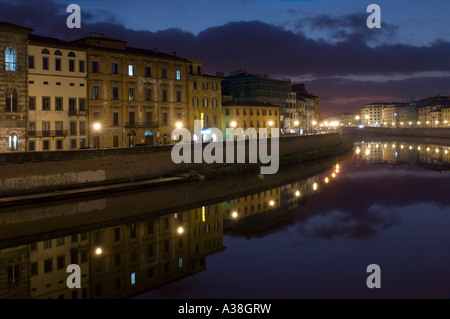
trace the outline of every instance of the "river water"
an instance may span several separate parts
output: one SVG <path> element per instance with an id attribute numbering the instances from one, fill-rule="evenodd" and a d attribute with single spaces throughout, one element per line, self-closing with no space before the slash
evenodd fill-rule
<path id="1" fill-rule="evenodd" d="M 194 208 L 182 209 L 161 215 L 145 215 L 123 224 L 111 223 L 63 232 L 53 237 L 35 235 L 26 239 L 4 241 L 0 255 L 0 298 L 181 298 L 185 299 L 202 298 L 444 298 L 450 298 L 450 208 L 449 183 L 450 147 L 416 143 L 376 141 L 357 142 L 354 154 L 334 164 L 320 174 L 213 203 L 209 202 Z M 66 269 L 69 264 L 80 265 L 81 289 L 68 289 L 66 282 L 68 275 Z M 84 210 L 99 202 L 80 199 L 76 206 Z M 129 202 L 139 201 L 139 195 L 127 194 Z M 368 271 L 368 265 L 378 265 L 377 272 Z M 368 288 L 368 282 L 379 284 L 379 288 Z"/>

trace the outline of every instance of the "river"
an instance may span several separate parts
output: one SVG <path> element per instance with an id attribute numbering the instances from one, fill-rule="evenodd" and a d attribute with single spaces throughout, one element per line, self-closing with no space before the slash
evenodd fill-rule
<path id="1" fill-rule="evenodd" d="M 104 217 L 87 225 L 52 232 L 34 226 L 31 220 L 17 221 L 11 227 L 11 234 L 3 238 L 0 253 L 0 298 L 139 298 L 143 299 L 174 298 L 266 298 L 281 299 L 314 298 L 450 298 L 450 207 L 449 184 L 450 146 L 375 140 L 356 143 L 354 154 L 333 163 L 319 173 L 278 185 L 250 191 L 215 202 L 207 201 L 203 204 L 162 213 L 140 213 L 123 223 L 114 218 L 106 222 L 108 215 L 114 217 L 114 209 L 123 211 L 129 207 L 130 214 L 134 214 L 133 205 L 142 202 L 142 192 L 130 192 L 111 207 L 103 198 L 78 199 L 69 206 L 58 206 L 68 217 L 94 210 Z M 81 289 L 68 289 L 66 282 L 68 275 L 66 269 L 69 264 L 79 264 L 81 273 Z M 54 206 L 41 203 L 27 213 L 35 212 L 37 207 L 51 216 Z M 375 275 L 379 288 L 368 288 L 368 278 Z M 376 274 L 368 270 L 368 265 L 378 265 Z M 0 214 L 11 214 L 15 211 L 2 209 Z"/>

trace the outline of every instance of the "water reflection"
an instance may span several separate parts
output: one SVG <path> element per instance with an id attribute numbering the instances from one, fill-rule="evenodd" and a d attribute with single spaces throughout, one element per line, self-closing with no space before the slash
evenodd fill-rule
<path id="1" fill-rule="evenodd" d="M 372 297 L 365 287 L 364 267 L 373 262 L 380 263 L 398 277 L 383 279 L 386 288 L 375 297 L 402 297 L 417 290 L 417 296 L 444 296 L 450 263 L 448 251 L 448 230 L 450 226 L 450 204 L 447 194 L 436 192 L 446 184 L 449 174 L 424 169 L 442 170 L 449 161 L 449 148 L 443 146 L 379 141 L 357 143 L 356 155 L 331 167 L 319 174 L 273 187 L 246 192 L 223 201 L 162 213 L 149 213 L 141 202 L 149 199 L 149 193 L 127 194 L 128 200 L 122 204 L 109 198 L 79 201 L 63 214 L 70 216 L 85 212 L 90 208 L 99 213 L 113 213 L 113 205 L 137 215 L 124 223 L 113 220 L 84 228 L 62 229 L 57 235 L 39 234 L 23 240 L 23 245 L 4 241 L 0 255 L 0 298 L 126 298 L 137 296 L 152 298 L 303 298 L 326 297 Z M 66 268 L 70 263 L 81 266 L 81 289 L 68 289 Z M 428 282 L 420 282 L 420 290 L 403 276 L 405 264 L 416 266 L 408 271 L 416 277 L 429 273 Z M 9 216 L 11 225 L 21 225 L 20 220 L 14 221 L 14 212 Z M 45 204 L 36 208 L 45 213 Z M 330 288 L 329 281 L 338 283 Z"/>
<path id="2" fill-rule="evenodd" d="M 356 143 L 355 153 L 369 163 L 383 163 L 396 164 L 407 163 L 435 170 L 450 170 L 450 146 L 446 146 L 431 144 L 394 142 L 390 141 L 372 141 L 368 142 L 362 142 Z"/>

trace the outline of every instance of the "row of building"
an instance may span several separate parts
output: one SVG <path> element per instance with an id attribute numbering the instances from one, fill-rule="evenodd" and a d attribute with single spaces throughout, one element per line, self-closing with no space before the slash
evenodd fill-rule
<path id="1" fill-rule="evenodd" d="M 365 126 L 401 127 L 448 127 L 450 124 L 450 96 L 437 96 L 407 103 L 377 103 L 365 105 L 361 110 L 360 117 L 361 124 Z"/>
<path id="2" fill-rule="evenodd" d="M 290 80 L 280 80 L 252 74 L 244 69 L 227 76 L 220 72 L 215 75 L 205 75 L 203 61 L 181 58 L 175 53 L 171 54 L 150 50 L 128 47 L 125 40 L 108 38 L 102 34 L 91 33 L 88 37 L 71 42 L 35 35 L 31 29 L 7 23 L 0 23 L 0 37 L 2 57 L 0 61 L 0 122 L 0 152 L 71 150 L 90 147 L 94 148 L 131 147 L 141 144 L 154 145 L 173 143 L 171 133 L 177 127 L 186 127 L 193 133 L 194 120 L 201 120 L 203 131 L 201 139 L 207 141 L 215 138 L 208 133 L 211 126 L 223 129 L 229 126 L 263 128 L 277 127 L 282 133 L 297 133 L 310 130 L 310 123 L 319 116 L 319 98 L 308 93 L 303 85 L 291 85 Z"/>
<path id="3" fill-rule="evenodd" d="M 325 119 L 322 125 L 327 126 L 335 126 L 340 125 L 353 126 L 358 125 L 378 127 L 416 127 L 441 128 L 450 126 L 450 96 L 436 96 L 406 103 L 373 103 L 362 106 L 359 114 L 347 112 L 331 115 Z"/>

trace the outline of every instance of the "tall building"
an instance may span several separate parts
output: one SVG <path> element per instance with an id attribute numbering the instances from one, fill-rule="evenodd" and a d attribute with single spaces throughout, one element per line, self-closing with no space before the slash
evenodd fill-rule
<path id="1" fill-rule="evenodd" d="M 0 86 L 1 90 L 0 99 L 0 152 L 25 151 L 25 137 L 27 117 L 27 104 L 28 88 L 27 84 L 28 80 L 27 75 L 27 37 L 34 30 L 12 24 L 0 22 L 0 41 L 1 47 L 0 70 Z"/>
<path id="2" fill-rule="evenodd" d="M 319 113 L 319 97 L 313 95 L 309 93 L 306 89 L 304 84 L 293 84 L 292 87 L 292 91 L 296 93 L 297 102 L 301 113 L 303 113 L 303 120 L 300 124 L 301 128 L 306 132 L 313 133 L 315 125 L 314 123 L 318 123 L 320 118 Z"/>
<path id="3" fill-rule="evenodd" d="M 87 147 L 89 130 L 86 94 L 86 54 L 83 47 L 52 38 L 38 36 L 30 34 L 28 42 L 28 57 L 27 61 L 28 75 L 28 121 L 26 134 L 27 146 L 26 151 L 45 151 L 77 149 Z"/>
<path id="4" fill-rule="evenodd" d="M 189 60 L 187 76 L 188 80 L 187 117 L 187 127 L 191 134 L 194 134 L 194 121 L 201 121 L 202 139 L 205 142 L 213 140 L 211 128 L 215 127 L 221 129 L 222 119 L 222 106 L 221 83 L 222 78 L 210 75 L 204 74 L 203 62 L 198 60 Z M 197 139 L 201 137 L 196 136 L 192 138 Z"/>
<path id="5" fill-rule="evenodd" d="M 101 34 L 92 34 L 88 37 L 73 42 L 85 45 L 87 49 L 87 90 L 90 125 L 93 130 L 89 143 L 94 147 L 130 147 L 139 144 L 167 144 L 171 142 L 171 133 L 177 126 L 185 126 L 187 122 L 187 79 L 186 70 L 187 60 L 179 58 L 176 53 L 172 55 L 153 50 L 147 50 L 128 47 L 125 41 L 118 39 L 110 39 Z"/>
<path id="6" fill-rule="evenodd" d="M 385 106 L 387 104 L 383 103 L 375 103 L 371 104 L 367 104 L 361 108 L 361 113 L 360 117 L 362 125 L 367 126 L 381 126 L 382 124 L 382 110 Z"/>

